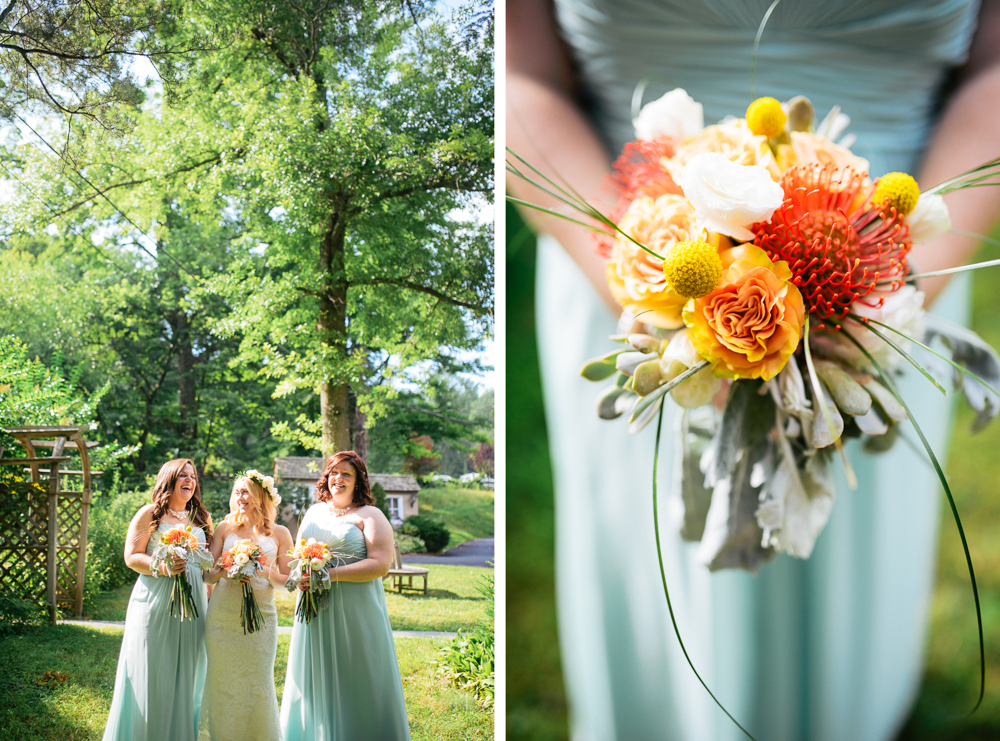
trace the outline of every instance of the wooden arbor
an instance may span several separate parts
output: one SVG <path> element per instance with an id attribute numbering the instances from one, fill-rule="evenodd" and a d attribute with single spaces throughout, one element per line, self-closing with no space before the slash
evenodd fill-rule
<path id="1" fill-rule="evenodd" d="M 83 439 L 88 426 L 35 426 L 6 429 L 25 449 L 28 457 L 0 459 L 0 464 L 17 465 L 30 473 L 30 481 L 11 485 L 12 495 L 25 497 L 27 507 L 0 512 L 0 585 L 21 584 L 22 589 L 12 590 L 23 594 L 23 584 L 30 584 L 32 574 L 46 573 L 46 589 L 25 596 L 41 605 L 48 604 L 50 621 L 55 623 L 60 605 L 70 606 L 77 617 L 82 615 L 87 545 L 87 521 L 92 492 L 91 479 L 91 471 L 88 451 L 99 444 Z M 79 490 L 68 490 L 62 485 L 65 476 L 79 477 L 83 482 Z M 67 453 L 79 454 L 80 469 L 60 470 L 61 465 L 73 460 Z"/>

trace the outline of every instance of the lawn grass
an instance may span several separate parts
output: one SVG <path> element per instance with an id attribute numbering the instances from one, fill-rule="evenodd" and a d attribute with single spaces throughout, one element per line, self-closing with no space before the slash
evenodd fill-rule
<path id="1" fill-rule="evenodd" d="M 924 681 L 918 701 L 898 741 L 974 741 L 1000 738 L 1000 542 L 995 533 L 1000 517 L 1000 499 L 996 492 L 996 482 L 1000 480 L 1000 419 L 981 432 L 973 435 L 969 430 L 974 414 L 963 401 L 956 417 L 946 471 L 963 523 L 976 572 L 983 616 L 986 656 L 986 691 L 982 706 L 973 716 L 961 717 L 973 707 L 979 691 L 979 655 L 974 603 L 962 547 L 946 504 L 942 516 L 937 578 L 931 616 L 932 623 Z M 990 268 L 974 273 L 973 312 L 972 328 L 995 348 L 1000 348 L 1000 325 L 995 322 L 997 298 L 1000 294 L 1000 270 Z M 1000 248 L 988 247 L 977 253 L 976 260 L 1000 259 Z"/>
<path id="2" fill-rule="evenodd" d="M 402 594 L 386 590 L 386 598 L 391 627 L 395 630 L 434 631 L 471 631 L 486 614 L 486 601 L 476 590 L 476 583 L 485 571 L 481 568 L 444 565 L 426 565 L 430 572 L 428 578 L 428 594 L 404 591 Z M 276 592 L 275 600 L 279 625 L 291 626 L 294 616 L 295 595 L 285 592 Z"/>
<path id="3" fill-rule="evenodd" d="M 490 490 L 478 490 L 453 487 L 435 487 L 422 489 L 419 495 L 419 514 L 427 515 L 444 523 L 450 531 L 450 538 L 447 548 L 452 548 L 465 541 L 494 535 L 494 492 Z"/>
<path id="4" fill-rule="evenodd" d="M 386 590 L 386 601 L 392 628 L 396 630 L 470 632 L 485 615 L 486 607 L 485 599 L 476 591 L 477 580 L 485 573 L 482 568 L 435 564 L 425 567 L 430 570 L 428 578 L 428 595 L 412 592 L 399 593 Z M 132 584 L 102 593 L 86 606 L 85 617 L 93 620 L 124 621 Z M 289 626 L 293 625 L 295 595 L 282 590 L 276 590 L 275 597 L 279 625 Z"/>
<path id="5" fill-rule="evenodd" d="M 122 630 L 113 628 L 101 629 L 70 625 L 42 627 L 25 635 L 9 637 L 0 642 L 0 702 L 0 737 L 12 739 L 38 741 L 95 741 L 101 738 L 111 701 Z M 470 694 L 446 685 L 437 673 L 433 663 L 444 641 L 401 637 L 396 643 L 413 741 L 454 741 L 492 738 L 493 712 L 479 710 Z M 277 695 L 281 701 L 290 637 L 279 635 L 275 671 Z"/>

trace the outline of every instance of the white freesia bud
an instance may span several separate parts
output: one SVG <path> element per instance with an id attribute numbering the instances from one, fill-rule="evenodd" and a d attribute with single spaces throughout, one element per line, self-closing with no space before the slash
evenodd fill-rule
<path id="1" fill-rule="evenodd" d="M 691 342 L 686 329 L 678 332 L 672 337 L 660 359 L 661 378 L 667 383 L 703 360 Z M 721 380 L 715 377 L 709 368 L 705 368 L 681 383 L 670 392 L 672 398 L 680 407 L 692 409 L 708 404 L 721 386 Z"/>
<path id="2" fill-rule="evenodd" d="M 637 139 L 651 140 L 658 136 L 667 136 L 680 141 L 696 135 L 704 128 L 703 105 L 694 101 L 682 88 L 676 88 L 658 99 L 643 106 L 638 116 L 633 122 Z"/>
<path id="3" fill-rule="evenodd" d="M 932 194 L 921 194 L 916 205 L 911 213 L 906 217 L 906 221 L 910 228 L 910 238 L 914 244 L 926 242 L 951 229 L 951 224 L 947 206 L 940 195 Z"/>
<path id="4" fill-rule="evenodd" d="M 717 232 L 741 241 L 752 241 L 755 235 L 747 227 L 755 223 L 768 221 L 784 199 L 784 193 L 765 168 L 753 165 L 745 166 L 733 162 L 721 154 L 712 152 L 695 155 L 683 169 L 678 183 L 694 208 L 699 225 L 713 232 Z"/>

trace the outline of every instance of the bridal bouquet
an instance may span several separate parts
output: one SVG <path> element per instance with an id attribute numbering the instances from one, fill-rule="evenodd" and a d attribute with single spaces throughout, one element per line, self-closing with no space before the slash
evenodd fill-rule
<path id="1" fill-rule="evenodd" d="M 755 568 L 779 551 L 807 559 L 829 518 L 835 494 L 831 468 L 839 457 L 852 487 L 856 482 L 843 446 L 844 438 L 861 438 L 869 452 L 885 450 L 899 434 L 900 423 L 909 418 L 941 481 L 963 543 L 979 620 L 981 670 L 985 665 L 981 615 L 972 561 L 955 504 L 939 462 L 894 383 L 901 364 L 909 363 L 943 394 L 943 385 L 909 354 L 914 345 L 925 349 L 937 365 L 950 364 L 954 382 L 978 413 L 976 428 L 986 425 L 1000 411 L 1000 358 L 973 332 L 925 314 L 916 278 L 983 267 L 986 263 L 919 276 L 907 261 L 911 247 L 951 228 L 942 194 L 967 187 L 996 184 L 1000 157 L 922 193 L 912 176 L 896 172 L 872 180 L 867 161 L 850 152 L 851 138 L 841 136 L 850 120 L 836 108 L 817 126 L 811 101 L 801 96 L 783 103 L 769 97 L 753 101 L 744 116 L 704 127 L 702 107 L 678 88 L 643 108 L 634 122 L 638 139 L 626 145 L 614 168 L 621 195 L 615 211 L 607 215 L 512 152 L 507 169 L 589 219 L 591 223 L 516 198 L 510 200 L 593 229 L 595 221 L 610 291 L 624 310 L 611 352 L 585 363 L 581 374 L 592 381 L 611 380 L 597 398 L 597 414 L 608 420 L 628 413 L 632 433 L 657 418 L 657 457 L 666 395 L 684 410 L 678 417 L 674 481 L 681 536 L 699 543 L 699 557 L 710 569 Z M 655 457 L 653 461 L 653 522 L 659 551 Z M 661 577 L 672 620 L 673 614 L 660 554 Z"/>
<path id="2" fill-rule="evenodd" d="M 932 238 L 951 227 L 940 191 L 921 192 L 911 175 L 896 172 L 871 180 L 867 161 L 853 154 L 840 136 L 848 119 L 835 109 L 817 128 L 811 103 L 801 96 L 783 104 L 772 98 L 757 99 L 742 117 L 703 128 L 700 107 L 680 88 L 643 108 L 635 123 L 640 139 L 627 145 L 615 171 L 624 190 L 615 213 L 616 230 L 600 236 L 610 290 L 625 310 L 616 337 L 621 347 L 586 364 L 582 375 L 592 380 L 615 379 L 598 397 L 598 415 L 610 419 L 629 411 L 634 432 L 657 416 L 668 393 L 683 410 L 675 443 L 682 537 L 700 542 L 699 555 L 709 568 L 755 568 L 778 551 L 807 559 L 834 506 L 832 464 L 838 456 L 854 481 L 841 441 L 862 436 L 869 451 L 886 450 L 909 415 L 893 381 L 895 366 L 908 360 L 936 386 L 942 386 L 908 354 L 911 346 L 938 336 L 952 357 L 941 356 L 966 375 L 960 386 L 984 424 L 997 415 L 1000 366 L 995 352 L 970 331 L 924 314 L 922 292 L 911 283 L 907 256 L 913 244 Z"/>
<path id="3" fill-rule="evenodd" d="M 174 555 L 183 558 L 186 562 L 186 571 L 173 576 L 173 583 L 168 607 L 171 617 L 178 617 L 182 620 L 198 618 L 199 614 L 194 600 L 191 582 L 188 576 L 188 571 L 200 571 L 212 567 L 212 556 L 201 544 L 195 536 L 191 525 L 178 525 L 166 531 L 152 553 L 150 564 L 153 576 L 159 576 L 159 568 L 162 563 L 170 564 Z"/>
<path id="4" fill-rule="evenodd" d="M 310 586 L 299 594 L 295 612 L 297 619 L 308 623 L 328 601 L 331 584 L 330 577 L 325 565 L 337 554 L 332 553 L 328 545 L 310 538 L 307 540 L 303 539 L 287 554 L 291 559 L 290 564 L 291 572 L 286 586 L 290 591 L 298 590 L 301 583 L 307 582 Z"/>
<path id="5" fill-rule="evenodd" d="M 266 558 L 260 546 L 249 539 L 237 540 L 229 550 L 222 554 L 219 565 L 223 568 L 230 579 L 242 581 L 241 625 L 245 634 L 256 632 L 264 627 L 264 619 L 257 603 L 254 591 L 249 581 L 243 581 L 244 577 L 252 577 L 266 565 Z"/>

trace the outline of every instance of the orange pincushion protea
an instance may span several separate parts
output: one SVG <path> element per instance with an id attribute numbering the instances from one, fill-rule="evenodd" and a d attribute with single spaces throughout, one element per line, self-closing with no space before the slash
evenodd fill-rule
<path id="1" fill-rule="evenodd" d="M 906 254 L 910 251 L 909 228 L 895 208 L 873 208 L 871 200 L 872 187 L 865 175 L 847 167 L 804 165 L 791 168 L 782 176 L 781 184 L 786 196 L 782 205 L 773 215 L 769 224 L 754 224 L 755 243 L 767 252 L 772 259 L 786 261 L 792 273 L 791 281 L 800 289 L 808 313 L 819 319 L 816 326 L 838 329 L 851 304 L 871 293 L 878 281 L 900 281 L 906 274 Z"/>
<path id="2" fill-rule="evenodd" d="M 190 527 L 186 530 L 182 530 L 178 528 L 174 528 L 167 531 L 162 538 L 162 542 L 168 545 L 185 547 L 191 549 L 198 549 L 200 545 L 196 537 L 190 531 Z"/>

